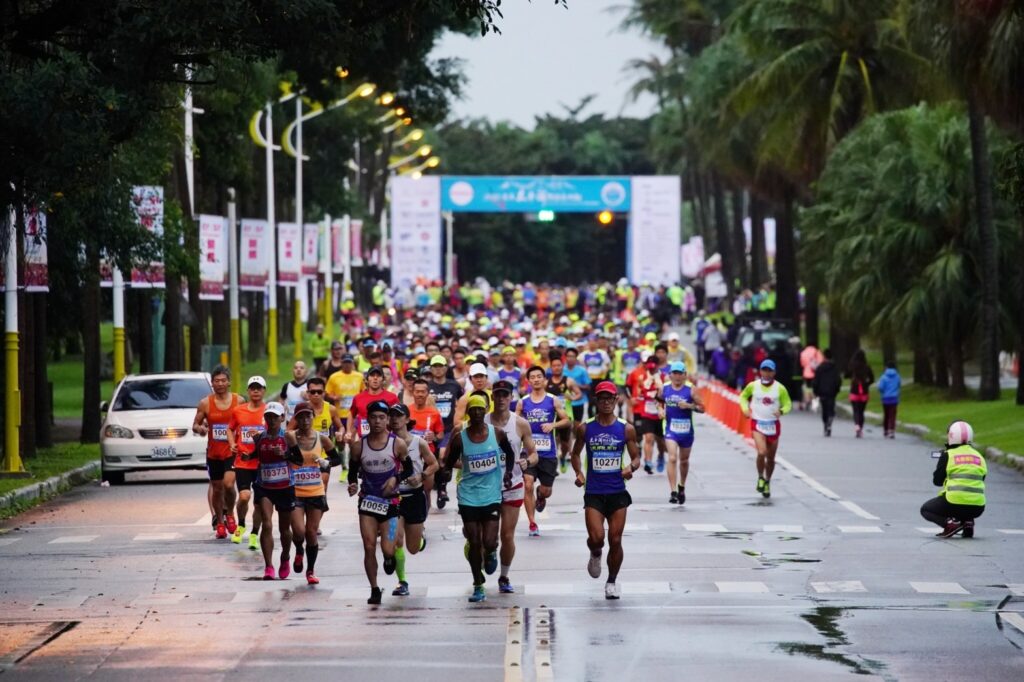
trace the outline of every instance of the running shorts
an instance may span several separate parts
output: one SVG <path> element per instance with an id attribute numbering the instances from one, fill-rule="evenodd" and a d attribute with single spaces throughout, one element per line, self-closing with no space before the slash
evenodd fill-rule
<path id="1" fill-rule="evenodd" d="M 632 500 L 628 491 L 622 491 L 617 493 L 603 494 L 592 494 L 588 493 L 584 494 L 584 507 L 595 509 L 605 517 L 609 517 L 615 512 L 630 506 Z"/>
<path id="2" fill-rule="evenodd" d="M 760 420 L 750 419 L 750 427 L 752 433 L 759 433 L 769 442 L 777 441 L 781 433 L 781 422 L 778 420 Z"/>
<path id="3" fill-rule="evenodd" d="M 295 496 L 293 487 L 278 489 L 266 489 L 257 484 L 253 486 L 256 504 L 260 504 L 263 499 L 269 499 L 276 510 L 280 513 L 290 513 L 295 507 Z"/>
<path id="4" fill-rule="evenodd" d="M 206 464 L 209 480 L 214 481 L 223 481 L 226 472 L 232 469 L 230 458 L 224 459 L 211 459 L 208 455 Z"/>
<path id="5" fill-rule="evenodd" d="M 399 508 L 399 514 L 406 524 L 416 525 L 424 523 L 427 517 L 428 506 L 425 494 L 422 488 L 418 488 L 402 493 Z"/>
<path id="6" fill-rule="evenodd" d="M 538 480 L 541 486 L 551 487 L 557 474 L 557 458 L 553 457 L 540 457 L 536 465 L 532 466 L 525 470 L 524 474 L 531 476 Z"/>
<path id="7" fill-rule="evenodd" d="M 386 512 L 380 512 L 363 508 L 363 498 L 359 498 L 359 508 L 358 515 L 371 517 L 379 522 L 383 522 L 392 518 L 396 518 L 399 514 L 399 505 L 392 503 L 387 506 Z"/>
<path id="8" fill-rule="evenodd" d="M 572 410 L 573 420 L 577 423 L 581 422 L 584 420 L 586 404 L 585 403 L 581 405 L 572 405 Z"/>
<path id="9" fill-rule="evenodd" d="M 503 490 L 502 495 L 502 505 L 512 507 L 521 507 L 523 504 L 525 496 L 525 484 L 521 482 L 511 488 Z"/>
<path id="10" fill-rule="evenodd" d="M 665 439 L 677 443 L 679 447 L 686 448 L 692 447 L 694 442 L 694 435 L 692 431 L 687 434 L 675 434 L 670 431 L 665 435 Z"/>
<path id="11" fill-rule="evenodd" d="M 255 483 L 258 471 L 254 469 L 238 469 L 234 469 L 236 477 L 236 487 L 238 491 L 248 490 L 252 490 Z"/>
<path id="12" fill-rule="evenodd" d="M 635 427 L 638 438 L 648 433 L 650 433 L 658 437 L 664 436 L 663 429 L 663 424 L 661 419 L 653 419 L 640 416 L 635 419 Z"/>
<path id="13" fill-rule="evenodd" d="M 500 516 L 501 503 L 483 506 L 477 506 L 459 505 L 459 513 L 464 523 L 469 522 L 474 522 L 497 521 Z"/>
<path id="14" fill-rule="evenodd" d="M 304 497 L 295 497 L 295 509 L 318 509 L 322 512 L 327 512 L 329 508 L 325 494 L 320 496 Z"/>

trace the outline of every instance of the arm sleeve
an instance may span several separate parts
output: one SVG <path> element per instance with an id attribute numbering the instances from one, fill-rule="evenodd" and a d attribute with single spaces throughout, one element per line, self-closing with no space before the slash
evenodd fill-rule
<path id="1" fill-rule="evenodd" d="M 297 444 L 288 448 L 286 454 L 286 458 L 289 462 L 300 466 L 303 462 L 303 456 L 298 445 Z"/>
<path id="2" fill-rule="evenodd" d="M 739 402 L 741 411 L 744 415 L 748 415 L 750 411 L 749 407 L 749 403 L 753 395 L 753 383 L 748 383 L 739 395 Z M 787 397 L 788 399 L 788 392 Z"/>
<path id="3" fill-rule="evenodd" d="M 948 453 L 944 451 L 937 462 L 935 471 L 933 473 L 933 485 L 938 486 L 944 485 L 946 477 L 946 472 L 948 464 Z"/>
<path id="4" fill-rule="evenodd" d="M 401 460 L 402 464 L 401 472 L 399 478 L 399 479 L 404 481 L 414 474 L 414 470 L 412 458 L 408 456 Z"/>
<path id="5" fill-rule="evenodd" d="M 332 467 L 340 466 L 343 462 L 342 454 L 335 448 L 333 448 L 325 453 L 328 461 Z"/>
<path id="6" fill-rule="evenodd" d="M 782 414 L 786 414 L 792 410 L 792 402 L 788 390 L 784 385 L 780 384 L 780 410 Z"/>
<path id="7" fill-rule="evenodd" d="M 348 471 L 347 482 L 350 484 L 354 484 L 358 482 L 358 476 L 360 467 L 360 463 L 357 459 L 353 459 L 350 463 L 350 466 Z"/>
<path id="8" fill-rule="evenodd" d="M 498 442 L 500 448 L 504 454 L 505 458 L 505 475 L 511 475 L 512 473 L 516 458 L 515 454 L 507 437 L 502 437 Z"/>

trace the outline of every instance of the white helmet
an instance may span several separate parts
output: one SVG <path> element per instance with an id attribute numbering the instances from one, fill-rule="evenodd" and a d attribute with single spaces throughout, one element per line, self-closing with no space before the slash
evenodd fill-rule
<path id="1" fill-rule="evenodd" d="M 973 430 L 969 423 L 962 421 L 955 421 L 948 426 L 947 441 L 948 445 L 953 446 L 966 444 L 973 441 Z"/>

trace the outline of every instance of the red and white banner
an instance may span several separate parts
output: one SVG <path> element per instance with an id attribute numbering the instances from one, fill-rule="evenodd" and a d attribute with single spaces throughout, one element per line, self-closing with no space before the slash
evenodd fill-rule
<path id="1" fill-rule="evenodd" d="M 301 270 L 303 278 L 314 278 L 318 275 L 319 253 L 319 244 L 320 240 L 319 231 L 319 224 L 315 223 L 307 223 L 304 225 L 303 236 L 302 267 Z"/>
<path id="2" fill-rule="evenodd" d="M 241 223 L 241 233 L 239 251 L 239 289 L 245 291 L 264 291 L 269 279 L 269 224 L 266 220 L 243 219 Z"/>
<path id="3" fill-rule="evenodd" d="M 23 216 L 24 224 L 24 290 L 28 293 L 45 293 L 49 292 L 48 275 L 46 216 L 45 210 L 35 207 L 25 207 Z M 0 268 L 0 292 L 5 290 L 5 268 Z M 5 262 L 0 258 L 0 265 Z"/>
<path id="4" fill-rule="evenodd" d="M 210 300 L 220 301 L 224 300 L 224 290 L 228 272 L 228 220 L 223 216 L 202 215 L 198 216 L 199 226 L 200 261 L 199 267 L 200 281 L 199 299 Z"/>
<path id="5" fill-rule="evenodd" d="M 302 257 L 302 236 L 300 228 L 296 223 L 279 223 L 277 227 L 278 273 L 277 282 L 282 286 L 295 286 L 300 277 Z"/>
<path id="6" fill-rule="evenodd" d="M 332 222 L 331 229 L 331 271 L 335 274 L 342 274 L 344 270 L 345 244 L 343 242 L 344 233 L 343 226 L 343 220 L 337 219 Z"/>
<path id="7" fill-rule="evenodd" d="M 163 224 L 164 214 L 164 188 L 159 186 L 137 186 L 132 189 L 131 205 L 136 215 L 139 225 L 149 231 L 157 237 L 162 237 L 164 232 Z M 134 267 L 131 274 L 131 287 L 136 288 L 164 288 L 165 284 L 164 264 L 162 260 L 155 260 L 150 262 L 148 266 Z"/>
<path id="8" fill-rule="evenodd" d="M 363 256 L 362 245 L 362 235 L 363 221 L 360 219 L 351 219 L 350 224 L 350 244 L 351 264 L 355 266 L 360 266 L 363 264 L 362 260 Z"/>

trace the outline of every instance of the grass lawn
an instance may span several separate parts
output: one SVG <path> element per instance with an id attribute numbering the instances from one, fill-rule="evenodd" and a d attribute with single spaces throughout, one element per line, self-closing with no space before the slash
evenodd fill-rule
<path id="1" fill-rule="evenodd" d="M 70 443 L 39 450 L 36 456 L 23 462 L 25 467 L 32 474 L 31 478 L 0 479 L 0 495 L 79 467 L 99 459 L 99 448 L 98 444 L 85 445 Z"/>

